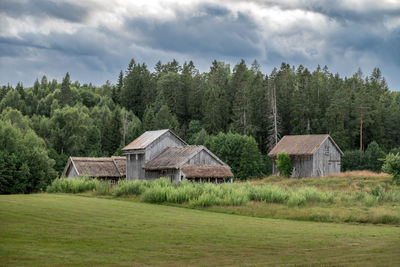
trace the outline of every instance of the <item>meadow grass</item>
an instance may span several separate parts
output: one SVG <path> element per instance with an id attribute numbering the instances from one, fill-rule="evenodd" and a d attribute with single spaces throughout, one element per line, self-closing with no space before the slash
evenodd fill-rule
<path id="1" fill-rule="evenodd" d="M 130 266 L 154 265 L 159 266 L 266 266 L 294 265 L 307 266 L 400 266 L 400 227 L 309 222 L 258 218 L 158 205 L 130 201 L 126 198 L 107 199 L 82 197 L 65 194 L 33 194 L 29 195 L 0 195 L 0 263 L 5 266 Z M 304 210 L 298 207 L 290 208 L 281 204 L 272 203 L 266 205 L 288 210 L 295 209 Z M 204 209 L 226 208 L 244 208 L 245 206 L 212 206 Z M 265 212 L 265 202 L 252 201 L 247 205 L 260 205 Z"/>
<path id="2" fill-rule="evenodd" d="M 322 221 L 338 221 L 347 222 L 400 224 L 400 214 L 399 210 L 400 196 L 400 191 L 398 186 L 386 183 L 387 176 L 379 174 L 371 174 L 364 172 L 357 172 L 353 174 L 347 173 L 339 177 L 323 178 L 285 179 L 273 176 L 262 180 L 229 184 L 195 183 L 186 181 L 178 184 L 170 182 L 168 178 L 163 178 L 152 181 L 129 181 L 121 180 L 112 188 L 104 182 L 96 182 L 86 178 L 82 179 L 58 179 L 48 188 L 48 192 L 82 193 L 85 189 L 93 195 L 99 195 L 117 197 L 135 197 L 143 202 L 162 204 L 175 204 L 193 208 L 204 208 L 212 206 L 222 206 L 217 211 L 223 211 L 225 207 L 234 206 L 243 206 L 234 211 L 245 215 L 260 216 L 264 217 L 268 212 L 251 211 L 254 205 L 249 205 L 250 201 L 263 203 L 265 210 L 269 208 L 268 204 L 277 204 L 289 208 L 291 215 L 285 214 L 282 218 Z M 375 185 L 367 190 L 359 188 L 355 191 L 348 179 L 352 181 L 355 179 L 362 180 L 370 186 Z M 337 214 L 333 213 L 328 214 L 329 208 L 340 207 L 348 211 L 353 210 L 349 216 L 346 212 Z M 373 211 L 373 207 L 385 207 L 386 213 L 381 209 L 378 214 Z M 331 187 L 328 191 L 321 181 L 329 181 Z M 347 183 L 351 189 L 341 187 Z M 314 207 L 319 207 L 318 212 L 312 211 Z M 283 214 L 276 212 L 272 217 L 279 218 L 276 214 Z M 227 212 L 232 209 L 226 208 Z"/>

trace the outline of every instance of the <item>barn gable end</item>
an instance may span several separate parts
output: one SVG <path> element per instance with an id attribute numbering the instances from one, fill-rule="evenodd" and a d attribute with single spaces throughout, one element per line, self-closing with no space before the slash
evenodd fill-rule
<path id="1" fill-rule="evenodd" d="M 293 168 L 292 177 L 318 177 L 327 175 L 333 173 L 340 172 L 340 160 L 343 153 L 333 139 L 328 135 L 297 135 L 293 136 L 284 136 L 276 146 L 271 150 L 269 154 L 273 159 L 273 174 L 279 173 L 276 167 L 276 155 L 280 152 L 286 152 L 291 157 Z"/>

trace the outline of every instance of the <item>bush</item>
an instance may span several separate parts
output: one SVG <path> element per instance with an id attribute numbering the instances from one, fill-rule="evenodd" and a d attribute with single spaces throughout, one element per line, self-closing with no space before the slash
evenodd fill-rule
<path id="1" fill-rule="evenodd" d="M 277 154 L 277 158 L 276 165 L 277 169 L 286 177 L 290 177 L 293 168 L 292 163 L 290 157 L 287 153 L 283 152 L 281 152 Z"/>
<path id="2" fill-rule="evenodd" d="M 385 157 L 384 162 L 382 167 L 382 171 L 389 174 L 393 175 L 393 179 L 394 183 L 400 183 L 400 154 L 398 153 L 395 155 L 391 153 L 390 153 Z"/>
<path id="3" fill-rule="evenodd" d="M 344 171 L 363 170 L 364 168 L 365 156 L 363 151 L 357 150 L 353 150 L 355 151 L 348 151 L 344 152 L 344 154 L 341 159 L 341 165 L 342 171 Z"/>
<path id="4" fill-rule="evenodd" d="M 358 150 L 350 151 L 346 151 L 341 159 L 342 171 L 363 170 L 368 170 L 376 172 L 380 172 L 382 165 L 382 158 L 385 157 L 385 154 L 378 144 L 374 141 L 368 145 L 368 147 L 365 152 Z"/>

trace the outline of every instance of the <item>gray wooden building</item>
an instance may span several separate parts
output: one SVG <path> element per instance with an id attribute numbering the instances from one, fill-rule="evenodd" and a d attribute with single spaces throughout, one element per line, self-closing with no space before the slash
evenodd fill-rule
<path id="1" fill-rule="evenodd" d="M 293 166 L 292 177 L 319 177 L 334 173 L 339 173 L 341 168 L 340 165 L 341 157 L 343 153 L 338 146 L 330 136 L 326 134 L 324 135 L 302 135 L 284 136 L 269 153 L 268 155 L 273 158 L 273 175 L 278 173 L 276 166 L 276 157 L 279 152 L 286 152 L 291 158 Z"/>
<path id="2" fill-rule="evenodd" d="M 123 150 L 126 156 L 126 180 L 145 179 L 151 180 L 161 177 L 170 177 L 171 181 L 179 182 L 185 180 L 192 180 L 217 182 L 230 181 L 233 176 L 229 166 L 223 162 L 209 150 L 203 146 L 189 146 L 172 131 L 165 129 L 166 130 L 148 131 L 143 134 L 126 146 Z"/>
<path id="3" fill-rule="evenodd" d="M 95 177 L 101 179 L 108 180 L 113 183 L 120 179 L 124 179 L 126 175 L 126 170 L 125 157 L 117 157 L 114 156 L 110 157 L 71 157 L 69 158 L 62 174 L 62 177 L 73 178 L 82 176 L 86 176 Z"/>

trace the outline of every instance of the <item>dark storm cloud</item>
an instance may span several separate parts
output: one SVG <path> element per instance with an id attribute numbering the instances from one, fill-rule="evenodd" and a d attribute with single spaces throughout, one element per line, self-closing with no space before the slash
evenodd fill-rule
<path id="1" fill-rule="evenodd" d="M 16 25 L 17 33 L 0 26 L 0 85 L 9 82 L 15 83 L 21 80 L 29 87 L 35 78 L 45 74 L 50 78 L 60 79 L 69 70 L 72 79 L 101 85 L 108 79 L 115 82 L 121 69 L 126 69 L 130 59 L 134 57 L 137 62 L 146 62 L 150 69 L 159 60 L 165 62 L 175 58 L 180 62 L 191 60 L 203 71 L 207 71 L 213 59 L 224 61 L 232 66 L 244 58 L 249 65 L 256 58 L 261 64 L 264 72 L 268 72 L 286 62 L 292 65 L 302 64 L 311 69 L 319 65 L 327 65 L 332 72 L 338 72 L 343 76 L 351 76 L 360 66 L 367 76 L 374 67 L 380 67 L 392 90 L 400 90 L 400 27 L 387 22 L 400 17 L 400 4 L 394 7 L 376 3 L 376 7 L 360 8 L 352 7 L 350 3 L 342 1 L 269 1 L 251 2 L 257 7 L 269 10 L 261 15 L 250 8 L 232 8 L 231 3 L 172 5 L 167 6 L 170 12 L 167 16 L 154 14 L 147 16 L 131 15 L 128 4 L 127 13 L 116 14 L 109 3 L 82 2 L 84 7 L 69 2 L 44 0 L 30 1 L 20 1 L 0 0 L 0 23 L 12 28 L 14 22 L 7 21 L 7 17 L 17 18 L 26 23 L 26 17 L 35 17 L 34 23 L 42 23 L 40 18 L 47 19 L 47 24 L 35 33 L 24 28 L 24 24 Z M 56 31 L 46 28 L 54 18 L 64 20 L 63 25 L 75 25 L 67 30 L 60 29 Z M 114 16 L 121 19 L 121 25 L 117 23 L 110 26 L 97 12 L 104 12 L 101 8 L 105 9 L 108 20 Z M 273 24 L 277 19 L 270 12 L 278 9 L 284 18 L 278 18 L 282 25 L 282 29 Z M 322 21 L 326 28 L 321 28 L 315 20 L 315 14 L 319 14 L 317 21 Z M 285 16 L 299 16 L 295 23 L 290 23 L 292 17 Z M 304 11 L 290 13 L 284 11 Z"/>
<path id="2" fill-rule="evenodd" d="M 87 17 L 89 13 L 88 9 L 81 6 L 65 2 L 57 2 L 46 0 L 36 0 L 32 1 L 20 0 L 0 0 L 0 14 L 3 13 L 10 17 L 17 18 L 22 18 L 27 16 L 40 17 L 46 16 L 60 19 L 72 22 L 83 22 Z"/>
<path id="3" fill-rule="evenodd" d="M 260 41 L 258 34 L 258 25 L 247 15 L 242 13 L 234 14 L 227 9 L 219 6 L 203 5 L 196 8 L 196 13 L 192 14 L 188 14 L 180 12 L 176 13 L 176 19 L 167 21 L 159 20 L 147 20 L 136 18 L 127 20 L 126 27 L 134 33 L 144 37 L 140 42 L 153 48 L 171 51 L 201 55 L 207 54 L 227 56 L 231 56 L 254 57 L 259 55 L 259 49 L 257 46 Z"/>

